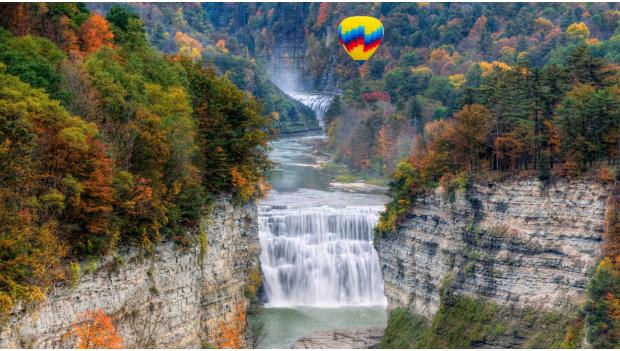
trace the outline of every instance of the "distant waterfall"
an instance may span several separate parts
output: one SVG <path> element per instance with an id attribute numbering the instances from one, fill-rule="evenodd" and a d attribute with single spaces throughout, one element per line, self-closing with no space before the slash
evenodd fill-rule
<path id="1" fill-rule="evenodd" d="M 314 110 L 318 121 L 320 126 L 324 128 L 324 122 L 323 118 L 335 96 L 331 95 L 318 93 L 314 94 L 304 93 L 287 93 L 292 97 L 307 106 Z"/>
<path id="2" fill-rule="evenodd" d="M 349 206 L 342 208 L 334 208 L 326 206 L 291 208 L 287 206 L 271 205 L 273 206 L 261 206 L 259 221 L 260 240 L 262 249 L 261 260 L 264 277 L 264 284 L 268 305 L 281 307 L 301 305 L 306 306 L 383 305 L 385 301 L 382 278 L 378 256 L 372 244 L 373 228 L 383 207 L 377 206 Z"/>

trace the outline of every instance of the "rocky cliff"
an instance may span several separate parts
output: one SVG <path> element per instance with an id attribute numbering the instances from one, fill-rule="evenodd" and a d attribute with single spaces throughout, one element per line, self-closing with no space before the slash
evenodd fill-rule
<path id="1" fill-rule="evenodd" d="M 397 234 L 382 239 L 377 245 L 385 281 L 385 290 L 390 309 L 401 307 L 431 320 L 440 307 L 440 286 L 447 276 L 451 277 L 450 289 L 453 293 L 482 298 L 495 304 L 563 311 L 577 304 L 589 280 L 589 269 L 597 262 L 603 241 L 604 223 L 609 186 L 594 181 L 564 180 L 545 185 L 536 180 L 514 180 L 493 184 L 475 184 L 451 197 L 440 190 L 418 199 L 414 207 L 410 209 Z"/>
<path id="2" fill-rule="evenodd" d="M 0 348 L 33 347 L 37 348 L 72 347 L 71 340 L 67 335 L 76 319 L 87 310 L 103 309 L 111 318 L 126 347 L 198 348 L 207 343 L 217 345 L 221 342 L 222 324 L 242 334 L 245 329 L 245 318 L 238 318 L 239 313 L 244 314 L 248 304 L 244 292 L 250 270 L 258 266 L 259 248 L 255 205 L 234 206 L 226 199 L 216 201 L 209 215 L 205 216 L 202 225 L 207 239 L 183 249 L 173 243 L 164 243 L 158 246 L 152 255 L 141 255 L 137 252 L 130 252 L 106 262 L 101 262 L 94 272 L 83 275 L 78 283 L 72 287 L 59 285 L 52 290 L 44 303 L 37 306 L 22 306 L 16 309 L 0 333 Z"/>

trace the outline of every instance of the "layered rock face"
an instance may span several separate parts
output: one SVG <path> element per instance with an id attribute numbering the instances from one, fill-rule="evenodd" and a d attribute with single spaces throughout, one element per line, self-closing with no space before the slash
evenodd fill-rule
<path id="1" fill-rule="evenodd" d="M 122 256 L 122 263 L 109 262 L 92 273 L 83 276 L 75 287 L 57 286 L 50 293 L 45 302 L 37 306 L 23 307 L 15 311 L 0 333 L 0 348 L 33 347 L 37 348 L 72 347 L 71 326 L 85 311 L 102 308 L 111 318 L 126 347 L 133 348 L 162 347 L 169 348 L 200 347 L 205 343 L 216 345 L 222 341 L 222 324 L 242 335 L 245 328 L 245 318 L 238 318 L 239 312 L 245 313 L 248 303 L 244 295 L 249 270 L 258 266 L 260 249 L 258 240 L 256 207 L 252 204 L 241 207 L 231 205 L 228 200 L 222 199 L 215 202 L 210 215 L 205 216 L 202 225 L 208 239 L 208 245 L 193 244 L 188 248 L 182 248 L 172 243 L 165 243 L 158 246 L 153 254 L 145 256 L 133 251 Z"/>
<path id="2" fill-rule="evenodd" d="M 465 192 L 457 192 L 452 199 L 439 191 L 418 199 L 395 235 L 381 239 L 378 245 L 389 308 L 402 307 L 431 319 L 440 305 L 440 285 L 450 276 L 450 291 L 477 297 L 484 297 L 495 303 L 555 310 L 562 310 L 576 305 L 583 294 L 590 277 L 588 270 L 593 266 L 599 257 L 603 241 L 606 202 L 610 186 L 592 181 L 563 180 L 545 186 L 537 180 L 515 180 L 494 184 L 474 184 Z"/>

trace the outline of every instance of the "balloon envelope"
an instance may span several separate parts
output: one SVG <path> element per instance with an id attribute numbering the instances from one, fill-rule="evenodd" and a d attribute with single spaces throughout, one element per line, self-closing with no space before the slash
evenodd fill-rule
<path id="1" fill-rule="evenodd" d="M 384 33 L 382 24 L 378 19 L 367 16 L 356 16 L 346 18 L 342 21 L 338 29 L 339 39 L 340 43 L 350 56 L 358 62 L 363 63 L 373 55 L 381 42 Z"/>

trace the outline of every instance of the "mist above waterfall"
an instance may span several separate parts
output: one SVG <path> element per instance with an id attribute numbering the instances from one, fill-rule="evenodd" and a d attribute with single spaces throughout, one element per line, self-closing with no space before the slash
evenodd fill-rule
<path id="1" fill-rule="evenodd" d="M 294 92 L 300 92 L 305 90 L 304 84 L 302 84 L 301 74 L 300 70 L 286 67 L 274 67 L 269 70 L 269 80 L 276 85 L 276 86 L 289 95 Z"/>

